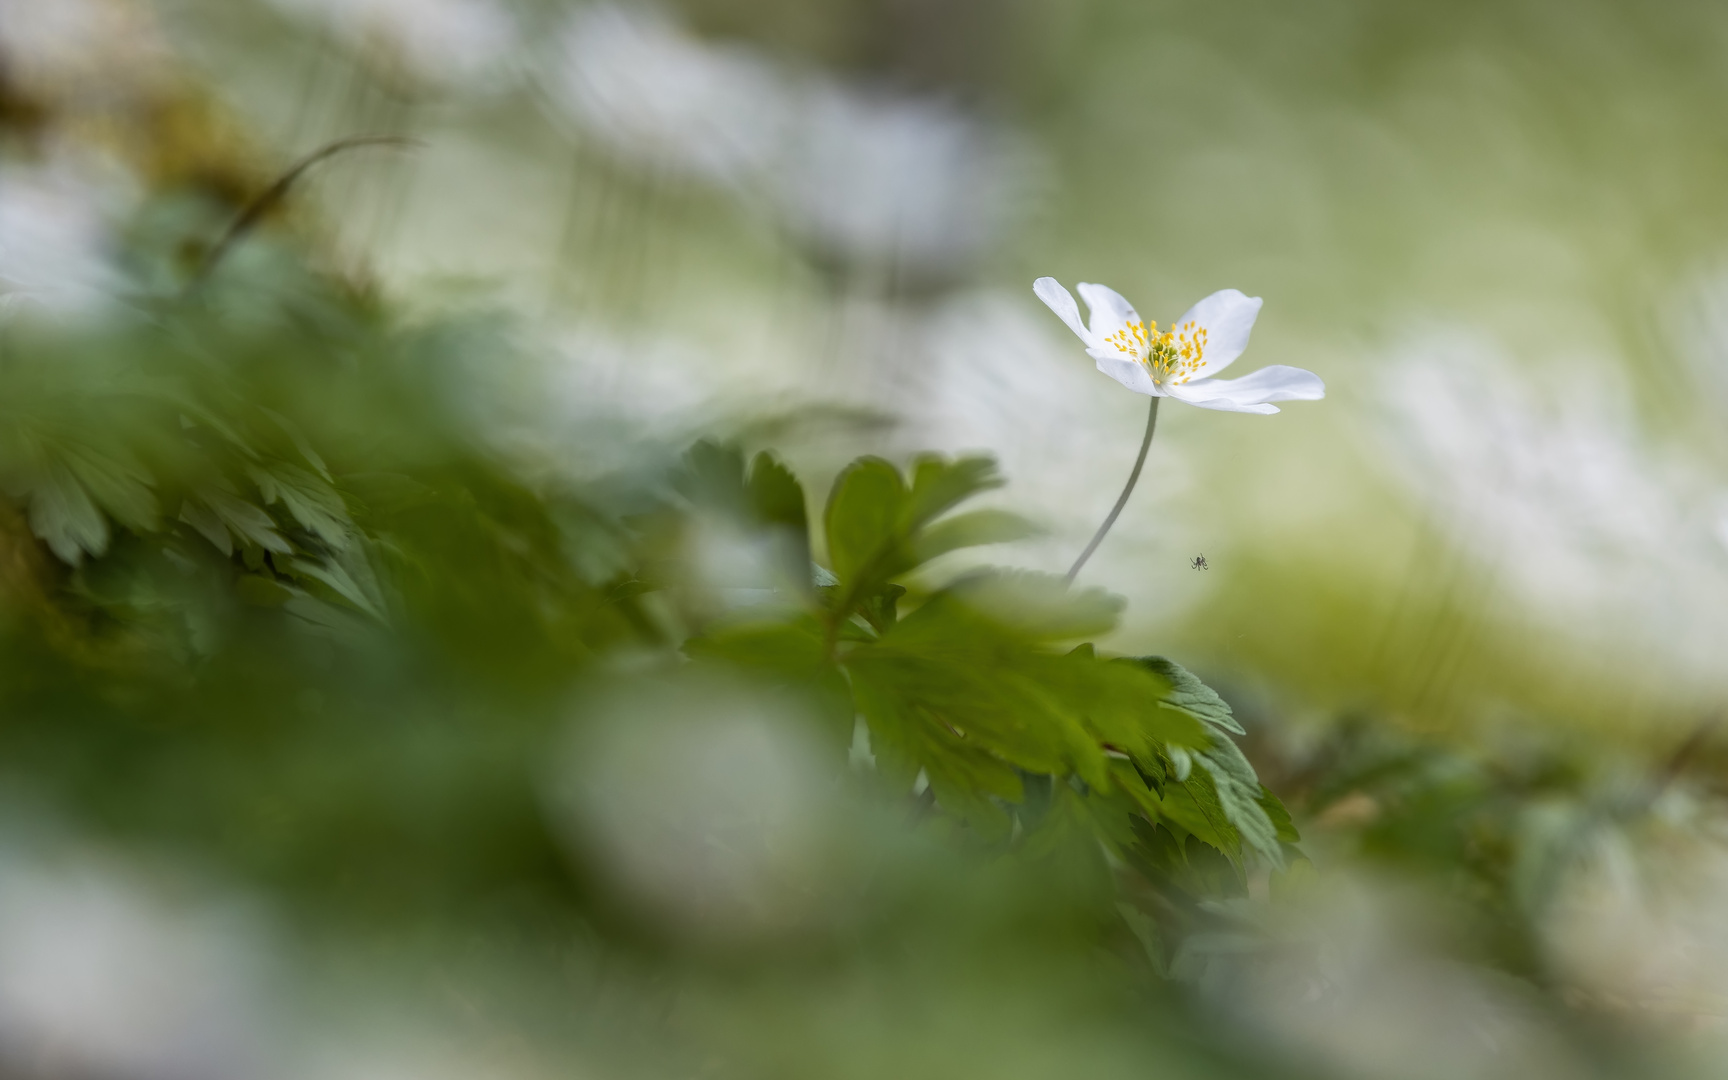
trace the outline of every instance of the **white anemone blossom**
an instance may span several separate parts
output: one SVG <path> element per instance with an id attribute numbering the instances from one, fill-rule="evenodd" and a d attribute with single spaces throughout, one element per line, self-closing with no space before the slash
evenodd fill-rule
<path id="1" fill-rule="evenodd" d="M 1084 283 L 1077 285 L 1090 310 L 1090 327 L 1082 322 L 1073 295 L 1052 277 L 1037 279 L 1033 290 L 1086 345 L 1099 370 L 1134 392 L 1155 397 L 1168 396 L 1205 409 L 1262 414 L 1279 413 L 1273 401 L 1322 399 L 1325 387 L 1321 379 L 1310 371 L 1276 364 L 1239 379 L 1221 380 L 1213 377 L 1242 355 L 1263 301 L 1229 288 L 1202 299 L 1165 331 L 1154 321 L 1147 324 L 1121 295 L 1104 285 Z"/>

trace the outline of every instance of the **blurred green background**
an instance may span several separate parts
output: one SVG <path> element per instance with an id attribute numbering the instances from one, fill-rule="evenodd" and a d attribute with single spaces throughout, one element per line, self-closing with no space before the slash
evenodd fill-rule
<path id="1" fill-rule="evenodd" d="M 886 445 L 988 449 L 1001 455 L 1026 508 L 1056 529 L 1027 562 L 1057 569 L 1102 514 L 1132 455 L 1138 407 L 1100 379 L 1028 292 L 1033 276 L 1104 281 L 1164 320 L 1219 287 L 1268 299 L 1246 367 L 1280 361 L 1317 370 L 1332 388 L 1328 402 L 1263 422 L 1180 411 L 1167 418 L 1146 484 L 1096 568 L 1132 599 L 1127 641 L 1176 643 L 1321 710 L 1373 704 L 1424 725 L 1453 726 L 1491 706 L 1637 736 L 1721 693 L 1722 506 L 1718 461 L 1720 237 L 1722 16 L 1713 4 L 1208 5 L 1083 3 L 703 4 L 582 16 L 560 7 L 498 8 L 497 40 L 468 28 L 488 5 L 429 5 L 411 18 L 428 69 L 417 83 L 390 50 L 391 4 L 372 17 L 286 1 L 279 5 L 167 5 L 162 32 L 222 103 L 261 161 L 277 161 L 352 131 L 399 131 L 425 140 L 419 152 L 356 160 L 310 185 L 333 252 L 409 303 L 446 303 L 444 288 L 484 292 L 524 313 L 563 350 L 572 394 L 613 394 L 662 430 L 716 430 L 829 405 L 878 415 L 891 429 L 807 423 L 783 449 L 820 464 Z M 784 191 L 753 190 L 700 144 L 748 144 L 773 124 L 761 103 L 694 105 L 728 74 L 691 71 L 704 61 L 735 64 L 794 98 L 832 94 L 846 102 L 810 123 L 869 133 L 790 136 L 802 161 Z M 1456 414 L 1419 420 L 1398 373 L 1425 360 L 1449 369 Z M 1559 603 L 1542 576 L 1557 561 L 1587 598 Z M 1673 522 L 1622 522 L 1644 497 L 1672 504 Z M 1619 655 L 1661 669 L 1628 694 Z M 869 231 L 942 235 L 902 252 Z M 1496 411 L 1521 408 L 1529 434 L 1509 434 Z M 844 243 L 845 202 L 871 202 Z M 1196 579 L 1187 560 L 1204 551 L 1215 571 Z M 1576 465 L 1608 479 L 1554 478 Z"/>
<path id="2" fill-rule="evenodd" d="M 0 969 L 0 1068 L 23 1075 L 972 1075 L 1707 1076 L 1721 1064 L 1724 850 L 1715 721 L 1728 690 L 1728 204 L 1728 8 L 1708 2 L 1161 3 L 1132 0 L 699 0 L 655 6 L 485 0 L 5 0 L 0 15 L 0 350 L 6 369 L 5 710 L 0 811 Z M 1127 601 L 1100 650 L 1175 657 L 1233 704 L 1259 776 L 1291 806 L 1316 874 L 1248 873 L 1174 956 L 1165 972 L 1097 963 L 1120 903 L 1071 850 L 1000 860 L 834 778 L 749 687 L 680 683 L 667 658 L 736 598 L 740 541 L 718 525 L 709 556 L 668 563 L 669 600 L 617 592 L 679 513 L 678 456 L 701 436 L 777 451 L 819 510 L 830 481 L 858 454 L 993 453 L 1009 482 L 983 499 L 1042 525 L 1039 538 L 945 555 L 910 578 L 915 596 L 986 562 L 1060 573 L 1091 534 L 1128 473 L 1144 413 L 1030 292 L 1041 275 L 1110 284 L 1161 323 L 1223 287 L 1266 299 L 1240 374 L 1277 362 L 1317 371 L 1329 394 L 1264 418 L 1167 406 L 1136 496 L 1081 579 Z M 187 430 L 229 475 L 307 478 L 311 510 L 170 523 L 158 549 L 124 479 L 151 469 L 221 516 L 210 478 L 164 434 Z M 33 501 L 62 443 L 123 478 L 54 534 Z M 238 213 L 305 154 L 355 133 L 413 140 L 350 150 L 308 170 L 198 285 L 198 266 Z M 231 580 L 298 522 L 329 555 L 286 593 L 227 595 Z M 564 728 L 636 730 L 653 717 L 688 754 L 662 757 L 622 737 L 571 750 Z M 362 533 L 392 568 L 381 585 L 339 554 Z M 569 798 L 559 785 L 597 760 L 621 763 Z"/>

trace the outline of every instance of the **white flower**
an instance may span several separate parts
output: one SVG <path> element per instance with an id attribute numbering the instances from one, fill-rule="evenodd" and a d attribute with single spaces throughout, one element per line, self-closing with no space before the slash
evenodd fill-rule
<path id="1" fill-rule="evenodd" d="M 1310 371 L 1283 365 L 1272 365 L 1240 379 L 1222 380 L 1211 378 L 1243 353 L 1262 302 L 1233 289 L 1221 290 L 1200 301 L 1167 330 L 1160 331 L 1155 321 L 1147 325 L 1121 295 L 1103 285 L 1082 283 L 1077 287 L 1090 308 L 1091 327 L 1082 324 L 1075 299 L 1055 278 L 1043 277 L 1034 282 L 1034 291 L 1085 343 L 1099 370 L 1135 392 L 1152 396 L 1169 396 L 1206 409 L 1264 414 L 1281 411 L 1269 402 L 1287 400 L 1318 400 L 1324 396 L 1324 383 Z"/>

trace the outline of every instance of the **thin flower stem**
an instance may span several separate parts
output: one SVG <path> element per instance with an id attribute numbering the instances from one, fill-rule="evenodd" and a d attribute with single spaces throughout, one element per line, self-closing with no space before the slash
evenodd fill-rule
<path id="1" fill-rule="evenodd" d="M 1124 508 L 1138 481 L 1152 441 L 1157 419 L 1160 397 L 1151 396 L 1147 424 L 1139 452 L 1126 484 L 1111 511 L 1065 577 L 1065 584 L 1072 584 L 1078 573 L 1103 540 Z"/>

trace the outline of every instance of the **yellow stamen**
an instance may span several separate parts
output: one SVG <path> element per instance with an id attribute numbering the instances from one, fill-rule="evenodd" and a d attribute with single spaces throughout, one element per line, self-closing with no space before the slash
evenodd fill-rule
<path id="1" fill-rule="evenodd" d="M 1106 343 L 1146 365 L 1158 385 L 1166 382 L 1187 383 L 1203 365 L 1208 336 L 1205 328 L 1191 321 L 1160 332 L 1155 320 L 1148 324 L 1132 319 L 1120 330 L 1105 339 Z"/>

